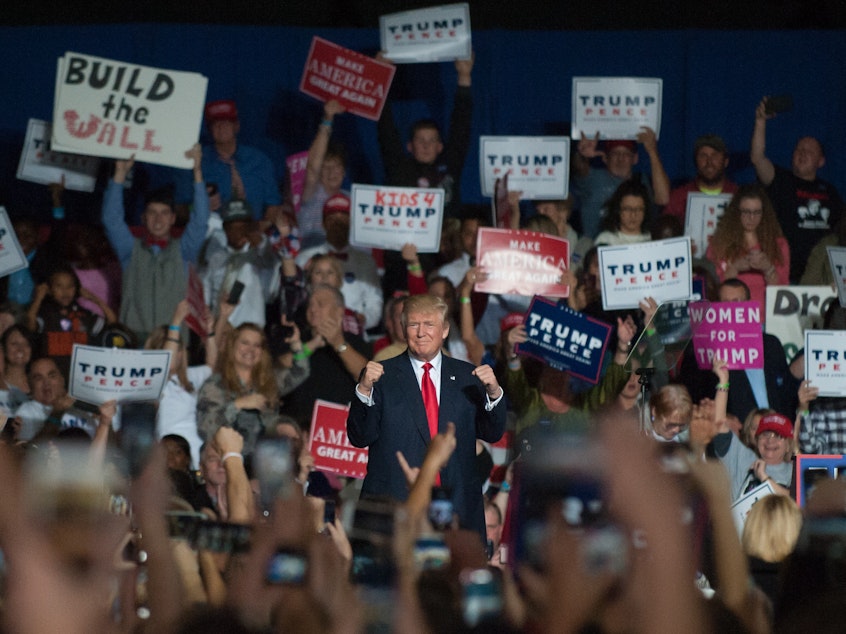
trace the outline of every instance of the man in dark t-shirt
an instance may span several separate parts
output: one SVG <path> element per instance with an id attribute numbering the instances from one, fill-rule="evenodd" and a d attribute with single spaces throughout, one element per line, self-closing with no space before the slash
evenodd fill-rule
<path id="1" fill-rule="evenodd" d="M 750 156 L 759 180 L 766 188 L 776 211 L 782 230 L 787 237 L 790 245 L 790 282 L 798 284 L 812 248 L 837 225 L 843 213 L 844 203 L 836 189 L 831 183 L 817 177 L 817 173 L 825 164 L 825 154 L 821 144 L 815 137 L 803 137 L 798 140 L 794 150 L 790 170 L 774 165 L 766 155 L 766 121 L 776 115 L 767 111 L 767 98 L 764 97 L 756 110 L 755 125 L 751 143 Z"/>

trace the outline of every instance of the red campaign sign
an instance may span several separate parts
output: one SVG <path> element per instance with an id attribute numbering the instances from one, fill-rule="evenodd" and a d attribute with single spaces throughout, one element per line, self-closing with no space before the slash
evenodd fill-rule
<path id="1" fill-rule="evenodd" d="M 203 341 L 208 337 L 205 316 L 207 310 L 205 306 L 203 284 L 195 268 L 192 263 L 189 267 L 189 272 L 186 298 L 189 304 L 190 310 L 189 314 L 185 317 L 185 322 Z"/>
<path id="2" fill-rule="evenodd" d="M 316 36 L 313 39 L 300 84 L 300 91 L 324 102 L 335 99 L 351 113 L 373 120 L 379 120 L 396 69 L 393 65 L 375 60 L 360 53 L 349 50 Z"/>
<path id="3" fill-rule="evenodd" d="M 358 479 L 364 479 L 367 470 L 368 450 L 353 447 L 348 440 L 346 429 L 346 421 L 350 407 L 322 400 L 316 400 L 313 412 L 309 445 L 309 449 L 313 457 L 316 469 Z"/>
<path id="4" fill-rule="evenodd" d="M 478 292 L 502 294 L 539 295 L 554 297 L 568 297 L 570 287 L 559 282 L 563 271 L 569 268 L 569 245 L 568 240 L 538 232 L 491 228 L 481 228 L 478 233 L 476 263 L 487 276 L 486 281 L 475 283 L 474 290 Z"/>

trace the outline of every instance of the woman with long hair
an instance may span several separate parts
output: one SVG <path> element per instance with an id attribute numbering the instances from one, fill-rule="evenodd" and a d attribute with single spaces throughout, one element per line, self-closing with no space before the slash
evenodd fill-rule
<path id="1" fill-rule="evenodd" d="M 283 319 L 283 326 L 291 327 L 291 334 L 286 340 L 293 354 L 293 363 L 286 367 L 272 360 L 263 328 L 248 322 L 234 329 L 228 336 L 219 354 L 217 370 L 203 385 L 198 396 L 197 416 L 199 436 L 209 442 L 221 426 L 234 427 L 244 438 L 243 454 L 251 454 L 258 439 L 267 434 L 274 435 L 279 416 L 280 397 L 286 395 L 303 382 L 309 375 L 308 357 L 304 354 L 298 326 Z"/>
<path id="2" fill-rule="evenodd" d="M 603 230 L 593 242 L 597 245 L 624 245 L 650 241 L 651 237 L 648 225 L 647 215 L 651 207 L 650 195 L 646 187 L 638 180 L 633 178 L 622 183 L 607 202 L 607 214 L 603 220 Z"/>
<path id="3" fill-rule="evenodd" d="M 789 244 L 783 235 L 771 202 L 762 187 L 756 184 L 748 184 L 740 187 L 732 198 L 718 224 L 707 249 L 706 258 L 714 263 L 720 282 L 733 278 L 741 279 L 749 288 L 752 300 L 759 301 L 763 309 L 767 284 L 780 285 L 789 284 L 790 260 Z"/>

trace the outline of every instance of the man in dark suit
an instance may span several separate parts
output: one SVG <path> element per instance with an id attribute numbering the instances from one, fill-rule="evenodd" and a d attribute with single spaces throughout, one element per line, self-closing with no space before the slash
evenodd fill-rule
<path id="1" fill-rule="evenodd" d="M 751 411 L 758 408 L 769 408 L 789 417 L 794 417 L 798 403 L 797 394 L 799 383 L 790 373 L 782 344 L 773 334 L 763 333 L 763 352 L 764 370 L 730 370 L 729 375 L 730 386 L 727 410 L 742 422 Z M 705 396 L 713 398 L 716 387 L 716 379 L 712 372 L 697 369 L 692 344 L 686 351 L 680 374 L 682 382 L 687 386 L 695 402 Z M 734 277 L 722 282 L 718 290 L 720 302 L 733 302 L 750 301 L 750 291 L 744 282 Z"/>
<path id="2" fill-rule="evenodd" d="M 421 465 L 433 433 L 444 432 L 449 421 L 455 424 L 457 445 L 454 454 L 440 473 L 441 485 L 449 491 L 461 526 L 485 534 L 483 502 L 480 477 L 474 471 L 476 438 L 494 443 L 503 435 L 506 418 L 506 407 L 502 401 L 503 391 L 488 365 L 476 366 L 442 355 L 441 349 L 448 334 L 447 305 L 439 298 L 428 295 L 417 295 L 406 299 L 402 319 L 408 345 L 408 352 L 380 363 L 369 362 L 361 376 L 347 421 L 347 432 L 351 443 L 358 447 L 369 447 L 368 472 L 362 487 L 362 497 L 387 495 L 399 500 L 407 498 L 406 478 L 397 457 L 400 451 L 410 465 Z M 431 379 L 437 401 L 427 408 L 425 392 Z"/>

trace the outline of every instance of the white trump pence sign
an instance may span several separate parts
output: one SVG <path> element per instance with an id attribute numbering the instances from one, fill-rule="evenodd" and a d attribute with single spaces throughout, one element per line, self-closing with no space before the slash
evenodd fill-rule
<path id="1" fill-rule="evenodd" d="M 157 400 L 168 378 L 171 353 L 165 350 L 137 350 L 99 347 L 83 345 L 74 345 L 71 362 L 70 381 L 70 395 L 75 398 L 95 405 L 99 405 L 110 400 L 121 402 Z"/>

